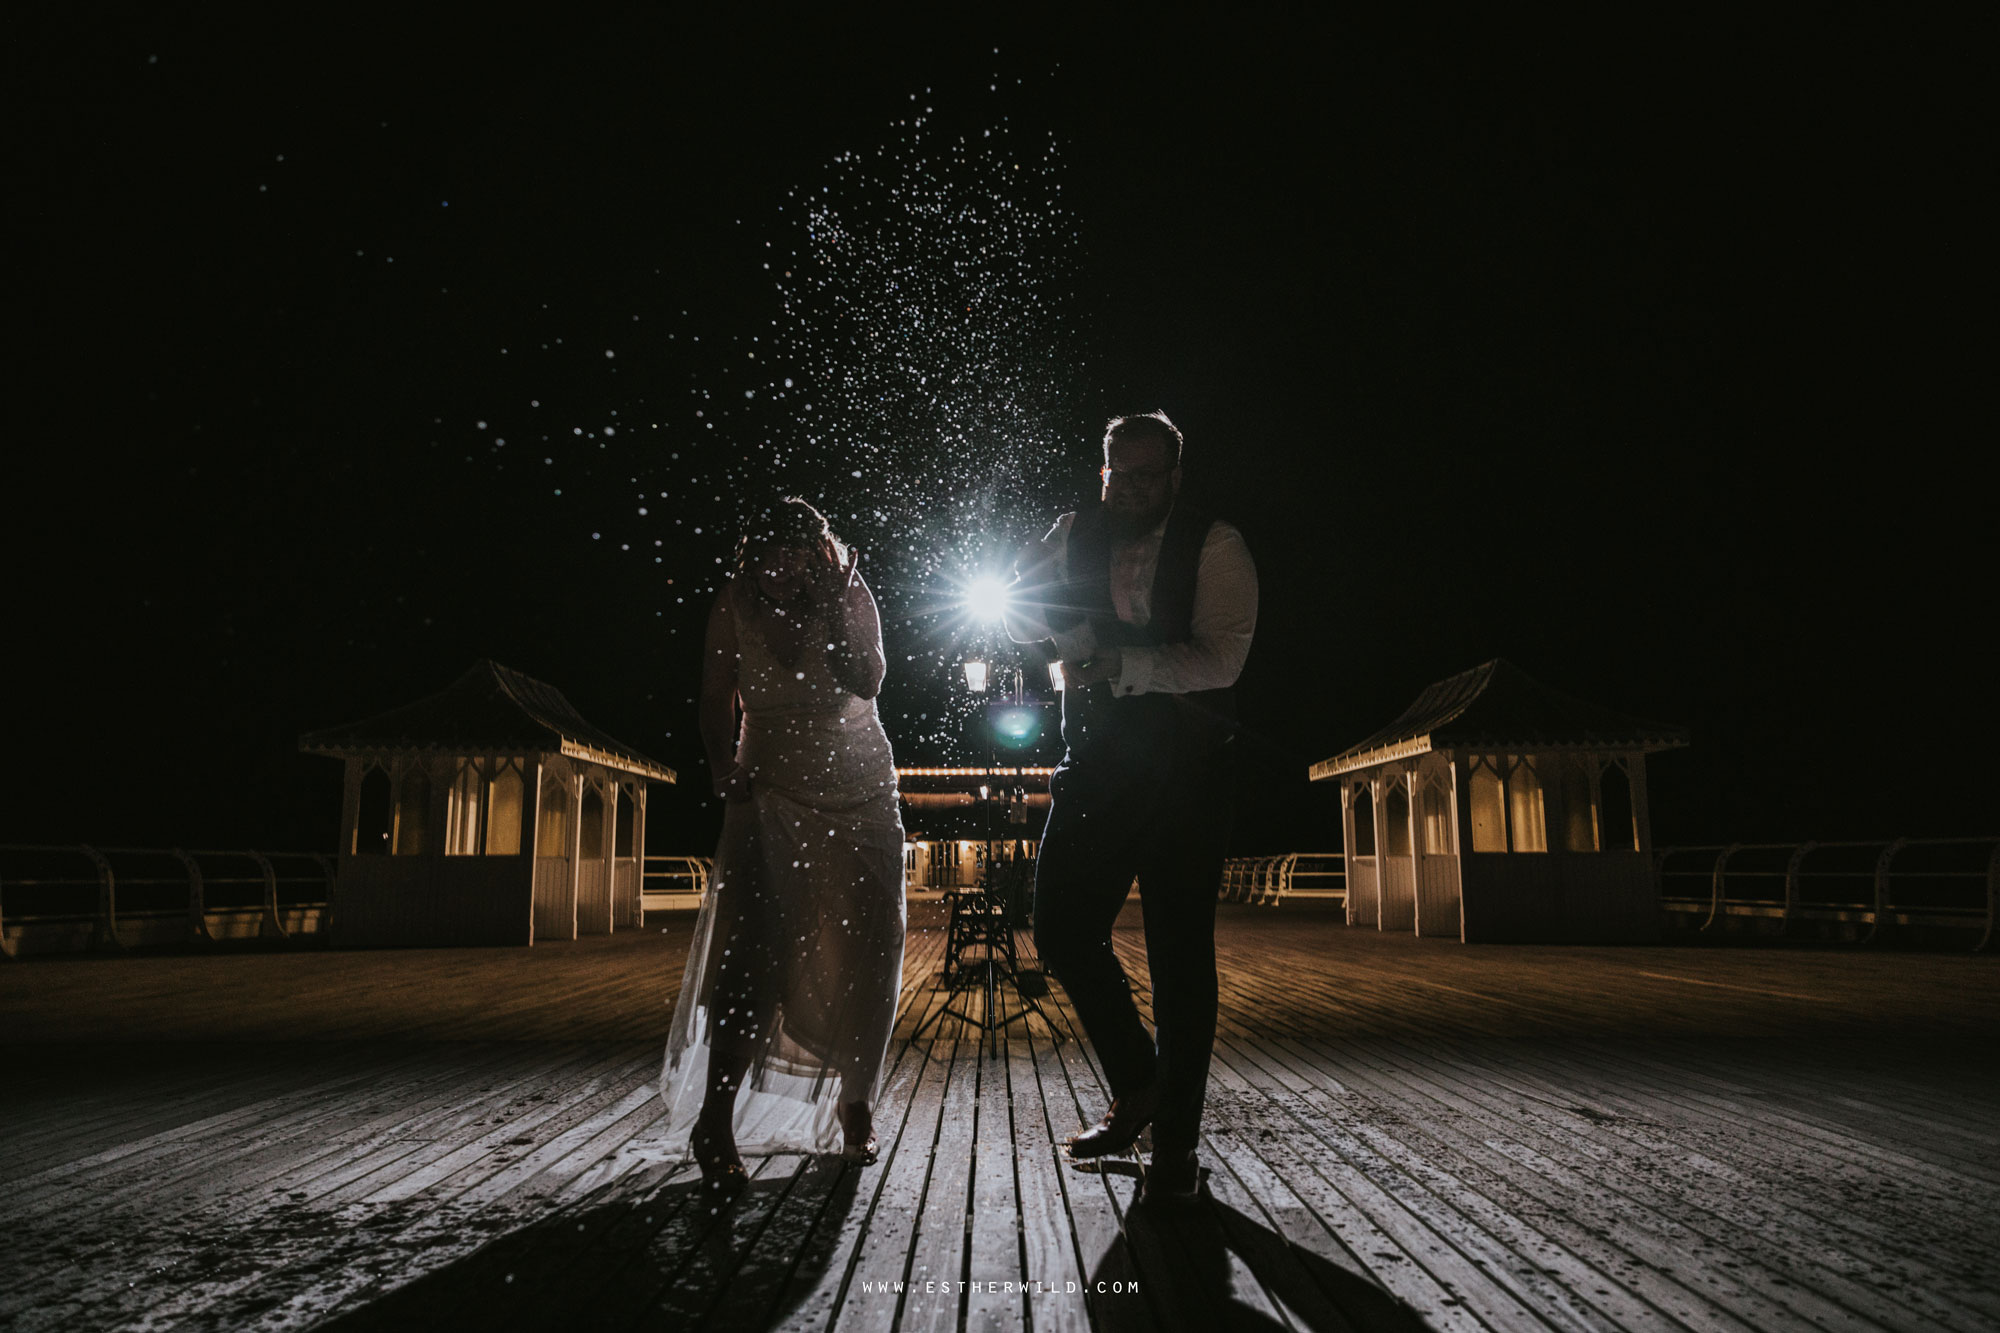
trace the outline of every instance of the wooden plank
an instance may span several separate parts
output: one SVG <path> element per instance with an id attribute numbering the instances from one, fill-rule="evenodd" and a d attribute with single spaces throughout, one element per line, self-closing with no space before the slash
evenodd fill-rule
<path id="1" fill-rule="evenodd" d="M 927 1171 L 917 1209 L 915 1233 L 909 1246 L 905 1288 L 897 1328 L 943 1333 L 956 1329 L 962 1304 L 963 1264 L 969 1227 L 968 1206 L 979 1063 L 977 1036 L 950 1040 L 937 1132 L 929 1150 Z"/>
<path id="2" fill-rule="evenodd" d="M 1441 1329 L 1525 1329 L 1542 1327 L 1542 1319 L 1403 1204 L 1347 1161 L 1310 1118 L 1300 1116 L 1291 1103 L 1292 1094 L 1265 1071 L 1225 1049 L 1217 1052 L 1210 1079 L 1239 1095 L 1239 1125 L 1257 1141 L 1259 1155 L 1300 1194 L 1348 1249 L 1363 1257 L 1392 1293 Z"/>
<path id="3" fill-rule="evenodd" d="M 1593 1262 L 1666 1312 L 1716 1326 L 1771 1329 L 1807 1326 L 1780 1301 L 1766 1296 L 1757 1286 L 1730 1276 L 1714 1245 L 1639 1204 L 1623 1192 L 1624 1180 L 1578 1170 L 1521 1142 L 1535 1133 L 1517 1109 L 1487 1114 L 1478 1106 L 1476 1078 L 1463 1085 L 1427 1083 L 1422 1088 L 1432 1100 L 1470 1116 L 1469 1136 L 1453 1143 L 1458 1158 L 1479 1161 L 1540 1205 L 1536 1220 L 1573 1248 L 1585 1246 L 1585 1236 L 1599 1236 L 1630 1258 L 1621 1262 L 1614 1254 Z M 1370 1057 L 1351 1054 L 1344 1067 L 1355 1069 Z M 1444 1117 L 1434 1117 L 1427 1123 L 1440 1128 L 1452 1127 Z M 1672 1279 L 1673 1287 L 1659 1285 L 1656 1275 Z M 1844 1312 L 1832 1312 L 1837 1325 L 1845 1321 Z M 1809 1294 L 1799 1299 L 1819 1305 Z"/>
<path id="4" fill-rule="evenodd" d="M 1931 1192 L 1934 1217 L 1911 1216 L 1894 1225 L 1878 1221 L 1885 1195 L 1895 1191 L 1894 1181 L 1843 1181 L 1839 1193 L 1828 1192 L 1826 1181 L 1839 1175 L 1823 1160 L 1801 1172 L 1771 1161 L 1785 1135 L 1768 1128 L 1739 1166 L 1710 1155 L 1712 1123 L 1662 1122 L 1659 1099 L 1628 1100 L 1614 1089 L 1593 1088 L 1592 1099 L 1616 1115 L 1596 1114 L 1583 1122 L 1557 1120 L 1544 1130 L 1551 1140 L 1573 1152 L 1588 1151 L 1600 1168 L 1631 1182 L 1624 1191 L 1687 1227 L 1731 1246 L 1742 1258 L 1796 1285 L 1828 1295 L 1871 1318 L 1894 1321 L 1917 1309 L 1943 1321 L 2000 1319 L 2000 1294 L 1966 1285 L 1937 1263 L 1941 1251 L 1957 1245 L 1968 1262 L 1978 1263 L 1979 1240 L 1963 1236 L 1963 1227 L 1977 1222 L 1949 1196 Z M 1869 1199 L 1870 1217 L 1850 1206 L 1856 1190 Z M 1504 1086 L 1510 1071 L 1498 1071 L 1485 1081 Z"/>
<path id="5" fill-rule="evenodd" d="M 174 1274 L 173 1289 L 197 1285 L 209 1301 L 222 1300 L 255 1284 L 266 1300 L 285 1288 L 297 1273 L 313 1276 L 313 1261 L 323 1247 L 324 1227 L 306 1226 L 306 1236 L 296 1236 L 298 1228 L 279 1224 L 280 1217 L 292 1211 L 291 1201 L 274 1205 L 267 1197 L 253 1193 L 252 1212 L 277 1233 L 262 1245 L 270 1267 L 261 1272 L 244 1273 L 225 1263 L 222 1279 L 206 1281 L 184 1269 L 190 1258 L 214 1250 L 203 1238 L 213 1230 L 193 1231 L 188 1240 L 173 1232 L 132 1256 L 143 1265 L 139 1272 Z M 73 1298 L 92 1310 L 102 1307 L 130 1312 L 160 1301 L 162 1295 L 153 1284 L 113 1284 L 100 1290 L 79 1292 Z M 469 1236 L 473 1246 L 505 1225 L 473 1217 L 474 1210 L 461 1210 L 448 1226 L 454 1240 Z M 207 1228 L 230 1231 L 242 1225 L 231 1214 L 243 1210 L 243 1189 L 232 1197 L 215 1199 Z M 409 1215 L 384 1214 L 411 1229 L 397 1238 L 405 1244 L 434 1220 L 418 1209 Z M 170 1310 L 182 1305 L 169 1294 L 167 1303 Z M 530 1084 L 546 1080 L 546 1067 Z M 244 1183 L 254 1190 L 258 1176 Z M 407 1161 L 408 1153 L 395 1155 Z"/>
<path id="6" fill-rule="evenodd" d="M 1206 1212 L 1220 1233 L 1220 1243 L 1238 1256 L 1260 1284 L 1276 1311 L 1275 1322 L 1316 1330 L 1405 1330 L 1416 1333 L 1424 1326 L 1413 1310 L 1395 1301 L 1381 1286 L 1365 1276 L 1357 1279 L 1353 1257 L 1342 1250 L 1340 1263 L 1315 1262 L 1316 1250 L 1294 1246 L 1273 1226 L 1261 1200 L 1246 1185 L 1232 1165 L 1249 1155 L 1240 1144 L 1224 1150 L 1213 1130 L 1204 1137 L 1204 1154 L 1211 1165 L 1204 1185 L 1209 1197 Z M 1250 1177 L 1260 1180 L 1267 1170 Z"/>
<path id="7" fill-rule="evenodd" d="M 635 1076 L 650 1083 L 650 1070 L 637 1074 L 630 1051 L 622 1049 L 589 1062 L 562 1085 L 513 1099 L 507 1109 L 495 1114 L 505 1117 L 481 1134 L 455 1141 L 445 1153 L 425 1162 L 420 1170 L 397 1174 L 392 1180 L 373 1180 L 363 1201 L 372 1205 L 394 1203 L 427 1193 L 447 1199 L 471 1190 L 498 1175 L 509 1184 L 516 1177 L 508 1170 L 514 1158 L 504 1151 L 509 1146 L 532 1146 L 528 1134 L 543 1124 L 586 1112 L 609 1098 L 629 1098 L 645 1089 L 632 1087 Z M 480 1199 L 492 1197 L 491 1191 L 482 1191 Z"/>
<path id="8" fill-rule="evenodd" d="M 1353 1121 L 1374 1113 L 1371 1109 L 1361 1109 L 1345 1118 L 1349 1121 Z M 1606 1271 L 1616 1271 L 1620 1266 L 1616 1260 L 1611 1258 L 1608 1262 L 1601 1266 L 1606 1267 Z M 1660 1299 L 1663 1299 L 1669 1303 L 1672 1303 L 1672 1293 L 1660 1293 Z M 1342 1065 L 1342 1069 L 1352 1069 L 1352 1063 L 1348 1063 L 1348 1065 Z M 1378 1043 L 1378 1045 L 1392 1045 L 1392 1043 Z M 1324 1065 L 1322 1065 L 1322 1071 L 1324 1071 Z"/>
<path id="9" fill-rule="evenodd" d="M 917 1105 L 916 1090 L 932 1063 L 930 1056 L 937 1036 L 933 1027 L 919 1043 L 900 1037 L 891 1043 L 892 1064 L 876 1114 L 879 1154 L 877 1164 L 842 1175 L 835 1193 L 799 1247 L 794 1264 L 781 1287 L 766 1326 L 780 1331 L 828 1328 L 846 1298 L 853 1293 L 858 1252 L 887 1182 L 889 1164 L 903 1149 Z M 906 987 L 907 1001 L 898 1027 L 914 1027 L 945 1001 L 942 992 Z M 912 1142 L 909 1151 L 919 1154 L 928 1150 Z"/>
<path id="10" fill-rule="evenodd" d="M 872 1329 L 891 1324 L 900 1309 L 911 1267 L 913 1244 L 945 1104 L 945 1092 L 957 1051 L 956 1039 L 938 1041 L 926 1048 L 910 1107 L 892 1150 L 883 1153 L 881 1179 L 864 1228 L 854 1249 L 848 1285 L 828 1327 L 833 1330 Z"/>
<path id="11" fill-rule="evenodd" d="M 1049 1129 L 1075 1247 L 1084 1309 L 1092 1328 L 1108 1330 L 1148 1329 L 1167 1326 L 1174 1314 L 1159 1304 L 1164 1297 L 1143 1281 L 1139 1260 L 1123 1228 L 1123 1214 L 1135 1189 L 1138 1176 L 1105 1170 L 1079 1170 L 1053 1147 L 1078 1130 L 1085 1112 L 1083 1098 L 1087 1095 L 1098 1108 L 1092 1119 L 1101 1116 L 1106 1094 L 1059 993 L 1053 989 L 1043 1004 L 1050 1020 L 1029 1019 L 1026 1030 L 1045 1122 Z M 1037 1305 L 1033 1317 L 1042 1319 L 1042 1307 Z M 1058 1298 L 1068 1303 L 1066 1287 Z"/>
<path id="12" fill-rule="evenodd" d="M 964 1324 L 968 1332 L 1024 1329 L 1028 1311 L 1022 1236 L 1022 1215 L 1015 1171 L 1018 1150 L 1009 1082 L 1006 1032 L 1001 1029 L 979 1053 L 976 1116 L 972 1146 L 972 1181 L 965 1270 L 968 1282 L 964 1298 Z M 1004 988 L 998 997 L 1003 1013 L 1008 1012 Z"/>
<path id="13" fill-rule="evenodd" d="M 211 1138 L 233 1134 L 252 1124 L 267 1124 L 281 1112 L 294 1120 L 313 1116 L 315 1103 L 382 1074 L 381 1067 L 359 1060 L 331 1075 L 246 1104 L 222 1089 L 214 1097 L 212 1113 L 52 1165 L 21 1181 L 9 1191 L 10 1216 L 26 1221 L 47 1212 L 86 1206 L 89 1195 L 107 1178 L 128 1178 L 136 1171 L 179 1160 Z M 424 1058 L 414 1051 L 400 1061 L 391 1060 L 388 1072 L 392 1078 L 401 1067 L 421 1067 Z"/>
<path id="14" fill-rule="evenodd" d="M 1221 1031 L 1203 1146 L 1210 1200 L 1178 1218 L 1127 1214 L 1136 1179 L 1126 1162 L 1092 1174 L 1066 1164 L 1056 1144 L 1106 1105 L 1101 1074 L 1058 987 L 1035 1015 L 988 1040 L 947 1020 L 913 1046 L 908 1031 L 943 996 L 929 988 L 942 947 L 941 913 L 913 905 L 877 1167 L 766 1159 L 743 1206 L 709 1212 L 663 1141 L 653 1084 L 686 926 L 537 950 L 86 959 L 0 971 L 0 1019 L 66 1045 L 29 1052 L 0 1107 L 9 1261 L 0 1319 L 24 1327 L 298 1328 L 341 1311 L 364 1326 L 437 1326 L 468 1315 L 496 1329 L 656 1315 L 726 1327 L 875 1328 L 898 1319 L 897 1283 L 921 1266 L 947 1268 L 952 1290 L 931 1309 L 900 1293 L 902 1322 L 973 1327 L 1382 1326 L 1400 1316 L 1378 1278 L 1445 1327 L 1731 1328 L 2000 1327 L 2000 1276 L 1988 1251 L 2000 1174 L 2000 1076 L 1951 1058 L 1990 1024 L 2000 971 L 1987 960 L 1800 950 L 1462 948 L 1249 908 L 1220 919 Z M 1129 912 L 1113 934 L 1146 1006 L 1143 936 Z M 1029 1293 L 956 1289 L 992 1269 L 1055 1288 Z M 568 1312 L 563 1284 L 585 1271 L 594 1291 L 588 1316 Z M 1138 1281 L 1138 1293 L 1068 1292 L 1110 1278 Z M 1933 1040 L 1884 1042 L 1901 1025 Z"/>
<path id="15" fill-rule="evenodd" d="M 643 1327 L 688 1328 L 704 1318 L 723 1296 L 758 1234 L 767 1226 L 802 1175 L 807 1158 L 796 1154 L 773 1154 L 762 1159 L 750 1186 L 716 1211 L 716 1223 L 695 1249 L 684 1254 L 670 1284 L 658 1295 L 639 1321 Z"/>
<path id="16" fill-rule="evenodd" d="M 1089 1327 L 1087 1307 L 1081 1297 L 1082 1274 L 1077 1241 L 1066 1206 L 1065 1165 L 1054 1139 L 1035 1064 L 1031 1026 L 1043 1021 L 1032 1016 L 1008 1038 L 1005 1048 L 1025 1279 L 1037 1287 L 1027 1302 L 1034 1328 L 1047 1333 L 1076 1333 Z"/>
<path id="17" fill-rule="evenodd" d="M 1344 1102 L 1332 1104 L 1349 1113 L 1329 1118 L 1328 1125 L 1347 1161 L 1390 1190 L 1525 1305 L 1560 1325 L 1590 1327 L 1610 1322 L 1620 1327 L 1647 1326 L 1656 1314 L 1619 1287 L 1608 1272 L 1579 1259 L 1458 1176 L 1452 1158 L 1409 1153 L 1399 1139 L 1375 1127 L 1406 1123 L 1419 1108 L 1407 1104 L 1385 1115 Z M 1317 1081 L 1329 1066 L 1300 1054 L 1295 1044 L 1263 1042 L 1250 1038 L 1230 1042 L 1247 1060 L 1293 1077 L 1284 1099 L 1296 1115 L 1311 1119 L 1327 1110 L 1330 1102 Z"/>
<path id="18" fill-rule="evenodd" d="M 145 1189 L 126 1184 L 101 1196 L 104 1207 L 92 1215 L 91 1234 L 103 1239 L 80 1249 L 76 1246 L 74 1215 L 60 1216 L 49 1240 L 66 1258 L 37 1285 L 43 1295 L 77 1298 L 99 1258 L 112 1254 L 148 1273 L 183 1269 L 192 1257 L 209 1248 L 212 1231 L 261 1217 L 276 1209 L 294 1210 L 325 1190 L 320 1181 L 344 1168 L 362 1143 L 394 1158 L 417 1150 L 418 1142 L 397 1140 L 397 1132 L 422 1123 L 426 1113 L 448 1111 L 465 1098 L 460 1069 L 438 1068 L 436 1077 L 411 1084 L 412 1102 L 398 1102 L 393 1111 L 318 1142 L 294 1136 L 282 1153 L 266 1153 L 267 1166 L 262 1172 L 249 1170 L 227 1139 L 216 1146 L 216 1158 L 227 1166 L 217 1170 L 214 1162 L 200 1164 L 190 1187 L 184 1177 Z M 468 1066 L 474 1074 L 492 1068 L 490 1050 Z"/>
<path id="19" fill-rule="evenodd" d="M 1280 1280 L 1266 1279 L 1266 1285 L 1283 1305 L 1290 1323 L 1314 1329 L 1374 1330 L 1422 1327 L 1416 1312 L 1395 1297 L 1272 1168 L 1230 1129 L 1210 1128 L 1203 1141 L 1215 1164 L 1209 1179 L 1209 1189 L 1224 1211 L 1224 1224 L 1235 1238 L 1232 1243 L 1248 1252 L 1254 1242 L 1241 1234 L 1248 1229 L 1227 1216 L 1232 1210 L 1250 1219 L 1252 1204 L 1270 1239 L 1284 1242 L 1286 1260 L 1271 1259 L 1270 1267 L 1280 1270 Z M 1313 1290 L 1299 1291 L 1287 1277 L 1294 1269 L 1307 1275 Z"/>
<path id="20" fill-rule="evenodd" d="M 121 1157 L 111 1175 L 100 1174 L 66 1191 L 22 1208 L 17 1225 L 27 1228 L 39 1226 L 44 1218 L 55 1223 L 60 1235 L 87 1217 L 100 1232 L 116 1235 L 127 1219 L 146 1218 L 148 1238 L 160 1223 L 199 1207 L 221 1193 L 256 1187 L 284 1165 L 288 1154 L 300 1152 L 296 1137 L 323 1121 L 325 1106 L 308 1102 L 294 1105 L 289 1101 L 265 1108 L 263 1118 L 246 1121 L 233 1116 L 219 1133 L 214 1126 L 199 1139 L 173 1134 L 163 1147 Z M 322 1157 L 339 1151 L 339 1144 L 319 1144 L 312 1150 Z"/>
<path id="21" fill-rule="evenodd" d="M 595 1326 L 610 1328 L 632 1327 L 673 1298 L 672 1287 L 685 1276 L 682 1266 L 689 1256 L 705 1253 L 735 1205 L 708 1193 L 691 1163 L 680 1167 L 660 1191 L 616 1219 L 605 1243 L 606 1260 L 592 1270 L 588 1317 Z M 766 1196 L 788 1184 L 799 1158 L 772 1155 L 746 1159 L 751 1190 Z M 524 1309 L 518 1327 L 547 1327 L 525 1318 L 536 1309 L 556 1311 L 564 1324 L 581 1318 L 572 1289 L 543 1294 L 537 1306 Z"/>

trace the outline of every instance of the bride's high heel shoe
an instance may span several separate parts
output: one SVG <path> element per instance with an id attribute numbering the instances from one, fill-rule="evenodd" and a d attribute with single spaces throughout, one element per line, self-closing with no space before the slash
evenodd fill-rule
<path id="1" fill-rule="evenodd" d="M 840 1118 L 846 1143 L 842 1153 L 843 1159 L 862 1165 L 873 1164 L 879 1157 L 879 1141 L 873 1129 L 870 1108 L 864 1103 L 852 1103 L 840 1108 Z M 858 1120 L 865 1128 L 865 1136 L 859 1142 L 855 1141 L 853 1126 Z"/>
<path id="2" fill-rule="evenodd" d="M 747 1172 L 730 1134 L 726 1129 L 719 1134 L 705 1122 L 697 1121 L 690 1139 L 691 1152 L 702 1174 L 704 1189 L 717 1194 L 731 1194 L 747 1185 Z"/>

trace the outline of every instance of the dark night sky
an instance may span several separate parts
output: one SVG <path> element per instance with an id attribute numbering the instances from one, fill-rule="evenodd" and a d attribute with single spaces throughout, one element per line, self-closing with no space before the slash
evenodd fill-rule
<path id="1" fill-rule="evenodd" d="M 1056 134 L 1079 245 L 1065 300 L 1085 353 L 1071 417 L 1047 423 L 1074 457 L 1074 485 L 1049 485 L 1046 519 L 1092 481 L 1093 429 L 1107 412 L 1165 406 L 1189 435 L 1188 478 L 1247 531 L 1265 586 L 1244 708 L 1272 757 L 1238 835 L 1245 850 L 1328 844 L 1332 793 L 1304 786 L 1303 768 L 1389 720 L 1427 682 L 1501 654 L 1565 691 L 1691 727 L 1694 747 L 1653 761 L 1655 833 L 1662 843 L 1991 832 L 1992 539 L 1990 359 L 1981 357 L 1991 144 L 1972 34 L 1877 9 L 1830 9 L 1779 25 L 1630 14 L 1592 27 L 1292 25 L 964 30 L 830 20 L 703 27 L 639 5 L 471 27 L 340 6 L 318 17 L 86 19 L 51 6 L 9 25 L 17 382 L 8 397 L 8 840 L 330 848 L 338 812 L 336 764 L 296 754 L 296 735 L 430 693 L 483 655 L 553 681 L 595 722 L 695 779 L 657 803 L 655 850 L 698 850 L 712 837 L 691 707 L 700 616 L 659 574 L 709 564 L 721 545 L 674 529 L 660 571 L 590 533 L 632 523 L 628 476 L 673 473 L 638 437 L 551 465 L 486 448 L 473 422 L 539 400 L 566 423 L 730 379 L 729 342 L 769 323 L 772 289 L 760 267 L 786 197 L 838 155 L 894 141 L 917 93 L 945 127 Z M 941 671 L 914 672 L 885 695 L 885 715 L 944 693 Z M 686 496 L 655 513 L 645 535 L 701 521 Z"/>

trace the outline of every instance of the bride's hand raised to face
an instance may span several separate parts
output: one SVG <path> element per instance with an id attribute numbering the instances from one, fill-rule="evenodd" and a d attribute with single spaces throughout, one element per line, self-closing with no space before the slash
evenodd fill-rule
<path id="1" fill-rule="evenodd" d="M 820 605 L 838 607 L 851 591 L 855 583 L 855 572 L 858 567 L 859 553 L 855 548 L 825 550 L 812 562 L 810 578 L 810 590 L 814 602 Z"/>

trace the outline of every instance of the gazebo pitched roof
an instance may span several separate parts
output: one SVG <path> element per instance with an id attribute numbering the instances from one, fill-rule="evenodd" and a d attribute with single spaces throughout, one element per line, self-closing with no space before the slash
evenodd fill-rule
<path id="1" fill-rule="evenodd" d="M 441 692 L 364 720 L 307 733 L 299 738 L 302 751 L 337 756 L 411 750 L 463 754 L 536 752 L 559 753 L 651 779 L 674 783 L 674 771 L 587 723 L 557 688 L 484 658 Z"/>
<path id="2" fill-rule="evenodd" d="M 1689 736 L 1685 727 L 1645 720 L 1575 698 L 1548 687 L 1508 661 L 1497 658 L 1428 686 L 1402 715 L 1382 729 L 1331 758 L 1314 765 L 1309 775 L 1314 781 L 1435 749 L 1460 746 L 1521 751 L 1564 748 L 1661 750 L 1686 745 Z"/>

